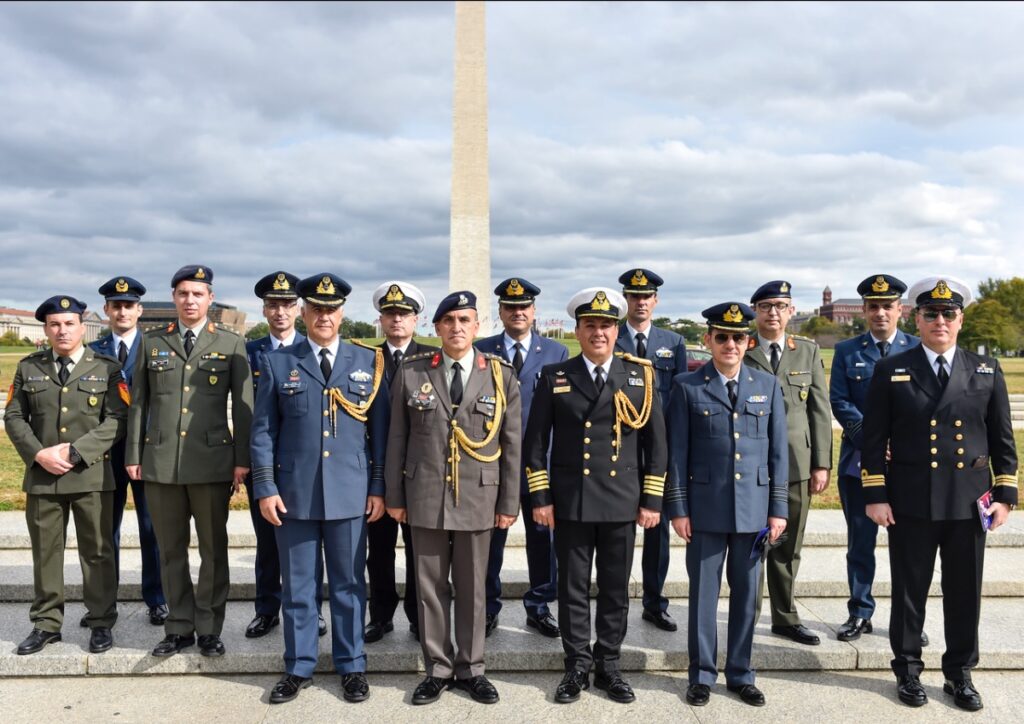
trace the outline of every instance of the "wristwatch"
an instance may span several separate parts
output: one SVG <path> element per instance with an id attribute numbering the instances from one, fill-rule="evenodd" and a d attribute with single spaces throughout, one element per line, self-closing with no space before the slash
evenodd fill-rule
<path id="1" fill-rule="evenodd" d="M 69 459 L 72 464 L 76 465 L 82 462 L 82 458 L 78 451 L 73 446 L 69 446 Z"/>

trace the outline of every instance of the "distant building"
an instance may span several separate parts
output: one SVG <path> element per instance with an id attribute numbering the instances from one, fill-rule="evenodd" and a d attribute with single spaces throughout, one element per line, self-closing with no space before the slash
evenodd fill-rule
<path id="1" fill-rule="evenodd" d="M 863 319 L 863 301 L 860 297 L 843 299 L 833 300 L 831 290 L 827 285 L 823 291 L 821 306 L 817 314 L 837 324 L 844 325 L 852 323 L 855 318 Z M 902 310 L 902 319 L 905 321 L 909 319 L 911 311 L 911 306 L 905 303 Z"/>
<path id="2" fill-rule="evenodd" d="M 143 304 L 143 313 L 139 323 L 143 329 L 147 330 L 166 325 L 177 320 L 178 315 L 173 302 L 162 302 L 145 300 Z M 246 325 L 246 313 L 234 306 L 214 301 L 209 308 L 208 316 L 209 320 L 223 325 L 234 330 L 243 336 L 247 330 Z"/>

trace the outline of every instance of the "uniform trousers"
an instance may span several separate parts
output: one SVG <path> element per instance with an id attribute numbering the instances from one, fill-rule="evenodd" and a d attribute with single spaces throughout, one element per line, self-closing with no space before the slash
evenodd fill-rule
<path id="1" fill-rule="evenodd" d="M 801 560 L 802 545 L 810 504 L 809 480 L 788 483 L 788 514 L 785 540 L 778 546 L 769 552 L 764 565 L 770 602 L 772 625 L 789 626 L 800 624 L 801 620 L 795 605 L 794 587 Z M 757 593 L 756 610 L 759 617 L 764 589 L 764 581 L 761 581 Z"/>
<path id="2" fill-rule="evenodd" d="M 656 527 L 645 529 L 643 534 L 642 565 L 643 609 L 653 612 L 665 612 L 668 607 L 668 598 L 663 595 L 664 585 L 668 574 L 670 550 L 670 521 L 664 515 Z"/>
<path id="3" fill-rule="evenodd" d="M 26 499 L 26 520 L 32 546 L 34 597 L 30 610 L 30 618 L 34 627 L 47 632 L 59 632 L 62 626 L 64 611 L 64 556 L 69 518 L 74 515 L 79 557 L 83 575 L 83 598 L 87 609 L 86 620 L 90 628 L 114 626 L 117 616 L 117 587 L 113 548 L 110 535 L 112 525 L 113 491 L 71 494 L 27 494 Z"/>
<path id="4" fill-rule="evenodd" d="M 131 487 L 137 521 L 142 566 L 141 593 L 147 607 L 155 607 L 166 603 L 161 584 L 158 546 L 150 515 L 143 481 L 132 481 L 128 478 L 124 464 L 124 441 L 117 443 L 111 451 L 111 458 L 116 484 L 113 500 L 113 543 L 116 573 L 119 581 L 120 563 L 120 533 L 129 487 Z"/>
<path id="5" fill-rule="evenodd" d="M 897 676 L 921 674 L 923 667 L 920 637 L 924 626 L 927 598 L 933 575 L 936 552 L 941 555 L 941 582 L 946 648 L 942 658 L 942 670 L 948 680 L 967 679 L 979 660 L 978 637 L 985 541 L 985 534 L 978 520 L 929 521 L 896 513 L 896 524 L 888 526 L 890 564 L 892 573 L 892 608 L 890 620 L 890 642 L 893 653 L 892 668 Z"/>
<path id="6" fill-rule="evenodd" d="M 169 614 L 165 624 L 165 633 L 180 635 L 221 635 L 229 589 L 228 537 L 226 527 L 232 487 L 230 482 L 199 484 L 166 484 L 149 482 L 146 489 L 159 548 L 163 589 L 168 602 Z M 190 518 L 194 519 L 201 561 L 197 585 L 193 586 L 189 562 Z"/>
<path id="7" fill-rule="evenodd" d="M 413 545 L 411 530 L 407 524 L 400 524 L 387 514 L 368 526 L 367 531 L 368 546 L 367 569 L 369 580 L 369 621 L 383 623 L 392 621 L 399 599 L 396 587 L 396 573 L 395 569 L 396 549 L 399 527 L 401 529 L 404 546 L 405 570 L 405 591 L 403 607 L 409 623 L 418 622 Z"/>
<path id="8" fill-rule="evenodd" d="M 875 607 L 875 600 L 871 591 L 876 568 L 875 553 L 878 525 L 866 515 L 862 484 L 860 479 L 852 476 L 840 475 L 838 481 L 838 487 L 843 510 L 847 525 L 847 572 L 850 595 L 848 602 L 849 615 L 871 620 Z"/>
<path id="9" fill-rule="evenodd" d="M 282 525 L 275 529 L 282 574 L 282 607 L 286 673 L 311 678 L 316 667 L 318 656 L 318 634 L 317 570 L 321 547 L 328 581 L 328 598 L 330 606 L 333 664 L 340 674 L 366 671 L 363 633 L 365 624 L 366 586 L 364 573 L 366 560 L 366 524 L 363 515 L 355 518 L 323 521 L 282 518 Z"/>
<path id="10" fill-rule="evenodd" d="M 485 582 L 492 529 L 480 531 L 453 531 L 412 526 L 418 596 L 418 609 L 420 637 L 427 676 L 465 679 L 484 674 L 485 612 Z M 452 644 L 452 588 L 454 588 L 454 620 L 456 652 Z"/>
<path id="11" fill-rule="evenodd" d="M 627 629 L 630 575 L 634 550 L 636 522 L 585 522 L 557 519 L 554 531 L 555 544 L 558 560 L 558 616 L 565 658 L 565 671 L 577 670 L 589 672 L 593 666 L 600 673 L 613 673 L 619 671 L 620 648 Z M 591 648 L 590 583 L 596 557 L 597 587 L 595 625 L 596 642 Z"/>
<path id="12" fill-rule="evenodd" d="M 548 605 L 557 598 L 557 562 L 553 542 L 553 533 L 548 527 L 535 524 L 532 519 L 532 502 L 529 495 L 522 495 L 521 500 L 522 519 L 524 523 L 529 583 L 529 587 L 522 600 L 528 615 L 535 618 L 550 613 Z M 500 574 L 509 529 L 495 529 L 491 541 L 486 586 L 487 601 L 485 610 L 488 615 L 498 615 L 502 607 Z"/>

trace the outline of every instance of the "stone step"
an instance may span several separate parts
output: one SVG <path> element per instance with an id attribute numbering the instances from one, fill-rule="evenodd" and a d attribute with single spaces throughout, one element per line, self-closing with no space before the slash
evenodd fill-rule
<path id="1" fill-rule="evenodd" d="M 848 595 L 844 548 L 815 547 L 804 551 L 796 583 L 796 596 L 821 598 L 834 597 L 844 600 Z M 991 597 L 1024 596 L 1024 549 L 1003 547 L 990 549 L 986 555 L 983 595 Z M 0 601 L 30 602 L 33 597 L 33 582 L 31 550 L 0 550 Z M 229 550 L 230 580 L 229 599 L 243 601 L 255 598 L 254 548 L 234 548 Z M 528 574 L 525 548 L 511 548 L 506 551 L 502 572 L 503 598 L 518 599 L 528 590 Z M 127 549 L 122 552 L 120 600 L 136 601 L 141 599 L 141 559 L 138 549 Z M 671 598 L 684 598 L 690 593 L 684 551 L 674 548 L 663 594 Z M 82 575 L 77 555 L 71 550 L 65 556 L 64 571 L 66 597 L 70 602 L 82 599 Z M 891 582 L 887 555 L 881 551 L 876 557 L 877 567 L 873 591 L 878 596 L 891 595 Z M 630 594 L 634 599 L 642 596 L 641 557 L 637 553 L 634 557 L 631 573 Z M 396 578 L 400 595 L 404 595 L 404 556 L 396 557 Z M 197 580 L 200 561 L 198 549 L 189 549 L 193 580 Z M 936 574 L 929 595 L 941 595 L 939 578 Z M 723 579 L 723 591 L 727 590 L 727 584 Z"/>
<path id="2" fill-rule="evenodd" d="M 228 653 L 221 658 L 203 658 L 194 647 L 167 659 L 153 658 L 148 652 L 163 636 L 163 629 L 149 624 L 143 604 L 123 604 L 114 630 L 115 648 L 102 654 L 90 654 L 87 649 L 89 632 L 76 624 L 84 611 L 82 604 L 74 602 L 67 607 L 62 641 L 28 657 L 13 654 L 17 644 L 31 631 L 26 604 L 0 603 L 0 673 L 4 676 L 36 676 L 273 673 L 282 671 L 283 637 L 280 626 L 262 639 L 246 639 L 243 632 L 253 613 L 251 604 L 230 602 L 222 635 Z M 888 640 L 889 599 L 878 599 L 874 633 L 848 644 L 835 639 L 835 631 L 846 618 L 845 602 L 834 599 L 801 599 L 797 602 L 804 624 L 821 636 L 821 646 L 808 647 L 771 634 L 767 602 L 756 628 L 752 665 L 759 670 L 888 670 L 891 657 Z M 564 665 L 560 640 L 544 638 L 526 627 L 523 607 L 511 604 L 502 611 L 497 631 L 487 639 L 486 660 L 488 671 L 560 671 Z M 669 611 L 681 628 L 668 634 L 641 620 L 641 607 L 635 604 L 630 607 L 628 629 L 622 652 L 622 669 L 629 671 L 677 671 L 687 669 L 687 601 L 671 600 Z M 1024 669 L 1024 638 L 1016 627 L 1005 625 L 1024 614 L 1024 600 L 1014 599 L 986 599 L 982 612 L 980 632 L 980 667 L 991 669 Z M 366 646 L 369 672 L 415 672 L 424 670 L 420 647 L 400 623 L 384 640 Z M 927 668 L 938 669 L 944 646 L 942 606 L 933 603 L 926 625 L 932 644 L 923 651 Z M 728 609 L 724 599 L 719 606 L 719 667 L 724 666 Z M 330 633 L 320 640 L 319 672 L 332 672 Z"/>
<path id="3" fill-rule="evenodd" d="M 804 547 L 845 547 L 847 528 L 842 510 L 812 510 L 809 514 L 804 539 Z M 30 549 L 31 545 L 25 521 L 24 511 L 5 511 L 0 513 L 0 549 Z M 229 513 L 228 524 L 229 546 L 233 548 L 252 548 L 256 543 L 249 512 L 245 510 L 234 510 Z M 988 538 L 988 547 L 1024 547 L 1024 513 L 1014 512 L 1007 523 L 999 530 Z M 138 521 L 134 511 L 126 511 L 122 526 L 122 544 L 126 549 L 139 547 Z M 508 532 L 507 548 L 525 547 L 525 524 L 521 517 Z M 77 540 L 73 518 L 69 523 L 67 534 L 67 546 L 77 549 Z M 673 547 L 685 548 L 685 542 L 673 533 L 670 538 Z M 876 542 L 880 546 L 887 546 L 887 533 L 881 528 Z M 643 533 L 638 530 L 635 545 L 643 546 Z M 192 547 L 196 547 L 197 543 L 193 528 Z M 403 546 L 401 534 L 397 545 Z"/>

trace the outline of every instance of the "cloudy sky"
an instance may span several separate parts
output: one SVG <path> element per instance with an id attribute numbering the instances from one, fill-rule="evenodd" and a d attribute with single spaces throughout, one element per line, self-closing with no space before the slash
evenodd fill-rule
<path id="1" fill-rule="evenodd" d="M 792 281 L 798 309 L 815 308 L 824 285 L 849 298 L 860 279 L 883 270 L 910 282 L 925 274 L 952 272 L 975 286 L 980 279 L 1024 274 L 1024 53 L 1024 5 L 1011 3 L 590 4 L 493 3 L 487 7 L 493 279 L 518 275 L 540 285 L 539 318 L 564 317 L 565 300 L 577 288 L 614 282 L 628 267 L 645 266 L 665 277 L 658 314 L 695 317 L 711 302 L 745 298 L 763 281 L 780 277 Z M 254 279 L 279 267 L 304 275 L 331 269 L 354 284 L 348 315 L 368 322 L 374 317 L 369 292 L 388 277 L 420 284 L 431 308 L 447 290 L 454 20 L 453 3 L 108 4 L 0 4 L 0 304 L 32 309 L 52 292 L 72 293 L 97 306 L 96 287 L 116 273 L 136 276 L 151 288 L 151 299 L 167 299 L 170 274 L 186 262 L 212 266 L 218 298 L 258 315 Z"/>

